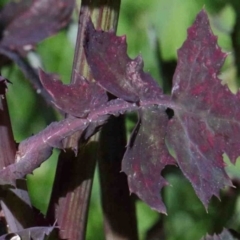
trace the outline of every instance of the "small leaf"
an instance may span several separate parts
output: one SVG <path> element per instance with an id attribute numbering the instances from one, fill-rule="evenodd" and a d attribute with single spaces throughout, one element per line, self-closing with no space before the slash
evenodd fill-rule
<path id="1" fill-rule="evenodd" d="M 20 179 L 33 172 L 33 170 L 40 166 L 40 164 L 46 160 L 51 156 L 53 147 L 63 148 L 61 143 L 63 139 L 73 134 L 74 132 L 79 131 L 82 133 L 89 125 L 89 121 L 84 119 L 68 118 L 59 122 L 55 122 L 51 124 L 45 129 L 39 133 L 21 142 L 19 145 L 17 153 L 15 157 L 15 163 L 8 166 L 0 171 L 0 185 L 10 184 L 11 185 L 15 185 L 16 179 Z"/>
<path id="2" fill-rule="evenodd" d="M 39 76 L 40 74 L 40 79 L 44 87 L 52 97 L 54 105 L 64 112 L 73 116 L 78 117 L 85 118 L 89 113 L 92 110 L 107 102 L 108 98 L 106 92 L 101 88 L 93 82 L 89 82 L 84 78 L 79 75 L 76 79 L 76 83 L 68 85 L 64 85 L 57 77 L 53 75 L 47 74 L 40 69 Z"/>
<path id="3" fill-rule="evenodd" d="M 122 168 L 124 172 L 128 175 L 129 190 L 135 193 L 152 208 L 162 213 L 166 213 L 166 209 L 163 203 L 160 195 L 160 191 L 167 183 L 165 179 L 160 175 L 165 166 L 175 164 L 175 160 L 169 154 L 165 144 L 165 137 L 167 130 L 168 117 L 163 107 L 154 106 L 147 108 L 141 108 L 140 113 L 139 122 L 133 132 L 125 154 L 123 159 Z"/>
<path id="4" fill-rule="evenodd" d="M 162 92 L 155 80 L 148 74 L 143 71 L 143 61 L 140 55 L 134 60 L 129 58 L 126 52 L 127 46 L 125 37 L 116 37 L 114 33 L 108 33 L 101 31 L 96 31 L 91 21 L 87 23 L 85 43 L 84 46 L 87 60 L 91 68 L 92 73 L 96 81 L 105 89 L 117 97 L 132 102 L 138 102 L 139 100 L 150 99 L 161 96 Z"/>
<path id="5" fill-rule="evenodd" d="M 26 229 L 23 230 L 15 233 L 11 233 L 4 235 L 3 234 L 0 238 L 0 240 L 8 240 L 6 239 L 13 240 L 44 240 L 46 235 L 49 235 L 56 227 L 52 226 L 54 227 L 34 227 Z"/>

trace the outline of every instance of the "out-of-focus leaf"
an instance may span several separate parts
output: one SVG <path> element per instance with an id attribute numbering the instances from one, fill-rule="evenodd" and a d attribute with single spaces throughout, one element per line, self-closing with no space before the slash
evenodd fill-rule
<path id="1" fill-rule="evenodd" d="M 125 37 L 118 37 L 113 33 L 108 33 L 100 31 L 96 31 L 91 21 L 89 21 L 87 27 L 84 47 L 88 62 L 92 70 L 92 74 L 98 83 L 109 92 L 118 97 L 131 102 L 137 102 L 144 99 L 158 97 L 162 95 L 162 91 L 151 76 L 143 71 L 143 62 L 141 56 L 139 56 L 133 60 L 129 58 L 126 52 L 127 46 Z"/>
<path id="2" fill-rule="evenodd" d="M 23 230 L 15 233 L 11 233 L 4 235 L 0 237 L 0 240 L 14 239 L 19 240 L 17 239 L 28 240 L 44 240 L 47 234 L 48 235 L 55 229 L 54 225 L 53 227 L 34 227 L 26 229 Z"/>
<path id="3" fill-rule="evenodd" d="M 50 100 L 48 94 L 42 88 L 41 84 L 34 68 L 23 59 L 28 51 L 33 49 L 37 43 L 54 34 L 67 25 L 70 19 L 75 2 L 75 0 L 22 0 L 18 1 L 12 1 L 6 5 L 0 12 L 0 66 L 4 65 L 13 60 L 23 72 L 25 76 L 29 79 L 34 87 L 40 92 L 47 102 Z"/>
<path id="4" fill-rule="evenodd" d="M 44 87 L 52 97 L 54 105 L 64 112 L 73 116 L 78 117 L 85 118 L 91 110 L 97 108 L 108 101 L 108 97 L 105 91 L 94 82 L 89 82 L 84 78 L 79 75 L 76 79 L 76 83 L 68 85 L 63 85 L 61 81 L 57 77 L 53 75 L 47 74 L 40 70 L 40 79 Z"/>
<path id="5" fill-rule="evenodd" d="M 202 238 L 202 240 L 239 240 L 240 238 L 239 238 L 239 234 L 237 233 L 233 233 L 226 229 L 225 229 L 221 232 L 223 233 L 217 234 L 212 235 L 214 236 L 207 235 L 206 237 Z M 237 235 L 238 235 L 238 236 L 234 236 Z"/>
<path id="6" fill-rule="evenodd" d="M 3 55 L 14 62 L 21 70 L 25 76 L 26 78 L 30 80 L 33 86 L 39 94 L 40 92 L 46 101 L 51 101 L 51 98 L 47 92 L 42 86 L 41 81 L 40 83 L 39 77 L 37 73 L 37 70 L 30 65 L 19 53 L 8 49 L 4 49 L 0 47 L 0 56 L 3 56 Z M 0 67 L 1 65 L 1 60 L 2 58 L 0 57 Z"/>
<path id="7" fill-rule="evenodd" d="M 31 1 L 27 0 L 23 0 L 15 2 L 10 2 L 0 13 L 1 26 L 2 34 L 0 42 L 0 47 L 4 48 L 8 48 L 19 51 L 31 49 L 35 44 L 44 39 L 54 34 L 62 28 L 69 22 L 74 5 L 75 1 L 73 0 L 35 0 Z"/>

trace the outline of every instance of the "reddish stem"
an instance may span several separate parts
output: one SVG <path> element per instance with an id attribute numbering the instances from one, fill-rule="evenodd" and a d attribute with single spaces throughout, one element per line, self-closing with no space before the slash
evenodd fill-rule
<path id="1" fill-rule="evenodd" d="M 73 157 L 73 151 L 69 151 L 64 154 L 62 153 L 60 158 L 58 167 L 56 172 L 57 176 L 54 186 L 53 196 L 51 202 L 49 210 L 49 215 L 54 221 L 53 216 L 57 219 L 60 227 L 60 237 L 74 240 L 85 239 L 85 235 L 88 209 L 92 183 L 96 160 L 96 155 L 95 143 L 92 142 L 83 148 L 80 144 L 77 158 Z M 108 0 L 93 1 L 91 0 L 83 0 L 80 12 L 79 26 L 72 74 L 71 82 L 74 83 L 75 81 L 76 72 L 84 76 L 89 80 L 92 79 L 88 65 L 85 56 L 83 47 L 85 26 L 90 16 L 93 18 L 94 22 L 104 30 L 115 29 L 118 17 L 118 13 L 120 5 L 120 1 Z M 72 147 L 76 149 L 77 144 L 80 134 L 76 133 L 67 140 L 65 147 L 70 148 Z M 70 177 L 66 182 L 66 177 L 65 173 L 69 171 L 74 173 Z M 59 197 L 60 197 L 56 208 L 53 206 L 56 204 Z M 52 209 L 55 209 L 55 214 L 50 214 L 53 213 Z M 64 192 L 66 193 L 64 196 L 60 195 Z"/>

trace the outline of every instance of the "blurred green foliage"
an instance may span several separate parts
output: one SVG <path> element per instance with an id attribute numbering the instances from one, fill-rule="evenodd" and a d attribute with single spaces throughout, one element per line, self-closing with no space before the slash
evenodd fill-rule
<path id="1" fill-rule="evenodd" d="M 158 53 L 163 61 L 175 61 L 177 56 L 177 50 L 186 38 L 187 28 L 192 24 L 197 13 L 204 7 L 209 14 L 213 31 L 219 38 L 219 43 L 224 51 L 232 51 L 231 34 L 236 18 L 236 10 L 233 6 L 234 1 L 220 0 L 143 0 L 134 1 L 128 0 L 122 0 L 118 29 L 118 35 L 127 35 L 128 53 L 133 58 L 139 54 L 143 56 L 146 71 L 151 73 L 161 85 L 163 80 L 162 73 L 159 69 Z M 197 198 L 190 185 L 178 170 L 168 171 L 168 169 L 163 173 L 173 187 L 166 187 L 162 192 L 168 211 L 168 216 L 160 215 L 141 202 L 137 200 L 137 213 L 140 238 L 144 239 L 148 230 L 153 226 L 156 221 L 162 222 L 162 228 L 165 233 L 165 240 L 186 240 L 199 239 L 208 232 L 220 231 L 223 226 L 239 229 L 240 218 L 239 220 L 240 203 L 238 195 L 231 201 L 222 200 L 222 204 L 214 198 L 211 202 L 207 213 L 203 206 Z M 39 97 L 16 66 L 8 66 L 1 70 L 3 76 L 7 77 L 13 84 L 9 86 L 9 90 L 7 96 L 15 138 L 18 142 L 38 132 L 53 120 L 60 118 L 58 114 L 48 115 L 48 107 L 42 107 Z M 58 73 L 66 84 L 70 81 L 71 69 L 74 51 L 72 40 L 75 36 L 69 28 L 44 41 L 37 47 L 37 51 L 42 61 L 43 67 L 46 71 Z M 57 158 L 57 150 L 53 156 L 30 176 L 28 178 L 28 184 L 34 205 L 45 213 L 49 199 Z M 87 239 L 104 239 L 102 219 L 100 205 L 100 193 L 97 173 L 96 173 L 91 201 Z M 223 69 L 222 76 L 223 81 L 229 83 L 232 90 L 236 90 L 235 75 L 235 67 L 233 63 L 233 56 L 230 56 Z M 126 126 L 132 128 L 133 123 L 129 119 Z M 155 42 L 157 38 L 160 44 L 156 47 Z M 239 171 L 235 174 L 239 179 Z"/>

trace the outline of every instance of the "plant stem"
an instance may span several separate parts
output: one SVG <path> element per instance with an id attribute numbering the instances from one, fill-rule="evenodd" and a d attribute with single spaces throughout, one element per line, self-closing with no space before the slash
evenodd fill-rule
<path id="1" fill-rule="evenodd" d="M 35 219 L 33 210 L 31 204 L 27 189 L 26 180 L 19 180 L 16 189 L 5 188 L 1 187 L 0 189 L 1 199 L 1 206 L 3 210 L 8 226 L 9 230 L 13 232 L 21 230 L 28 227 L 34 226 Z M 16 152 L 16 145 L 14 140 L 13 135 L 7 103 L 5 92 L 6 86 L 3 80 L 0 84 L 0 137 L 0 168 L 2 169 L 14 163 L 15 156 Z"/>
<path id="2" fill-rule="evenodd" d="M 137 224 L 135 210 L 135 206 L 133 198 L 130 194 L 128 188 L 127 178 L 124 173 L 120 173 L 121 169 L 121 161 L 125 152 L 126 140 L 126 131 L 125 127 L 124 116 L 117 117 L 111 117 L 108 122 L 103 128 L 100 135 L 99 162 L 102 205 L 104 216 L 105 239 L 110 240 L 117 240 L 138 239 L 137 232 Z"/>
<path id="3" fill-rule="evenodd" d="M 13 163 L 14 163 L 14 161 L 16 150 L 16 145 L 14 141 L 13 134 L 11 126 L 10 118 L 8 110 L 7 102 L 5 93 L 5 86 L 1 84 L 0 85 L 0 111 L 1 115 L 0 122 L 0 137 L 1 135 L 0 142 L 0 167 L 1 169 Z"/>
<path id="4" fill-rule="evenodd" d="M 89 202 L 93 177 L 96 161 L 96 145 L 93 140 L 83 148 L 80 144 L 77 158 L 73 157 L 73 150 L 66 151 L 66 154 L 62 153 L 59 159 L 59 163 L 56 174 L 57 175 L 54 186 L 49 212 L 49 217 L 55 216 L 60 227 L 60 237 L 74 240 L 81 239 L 85 239 L 86 226 Z M 97 1 L 87 0 L 83 0 L 80 11 L 79 24 L 75 53 L 71 82 L 74 83 L 75 81 L 76 72 L 91 80 L 92 78 L 85 56 L 83 47 L 85 26 L 90 17 L 91 17 L 96 26 L 106 31 L 110 29 L 116 29 L 116 26 L 120 4 L 120 1 L 108 0 L 101 0 Z M 76 133 L 65 142 L 65 148 L 72 148 L 76 149 L 77 144 L 80 134 Z M 66 180 L 65 172 L 74 170 L 74 172 L 71 177 L 67 182 Z M 57 200 L 65 191 L 65 195 L 61 197 L 56 208 L 54 216 L 52 211 Z"/>
<path id="5" fill-rule="evenodd" d="M 92 183 L 92 179 L 94 171 L 96 155 L 97 146 L 95 142 L 91 141 L 90 143 L 85 146 L 81 146 L 81 150 L 79 152 L 77 158 L 73 151 L 69 149 L 64 152 L 62 151 L 59 157 L 59 161 L 55 183 L 60 183 L 59 185 L 55 185 L 52 195 L 54 200 L 55 200 L 54 204 L 58 204 L 55 207 L 54 212 L 49 212 L 50 216 L 55 216 L 60 227 L 60 237 L 64 239 L 84 239 L 86 227 L 87 213 L 89 202 L 89 194 L 87 194 L 91 191 Z"/>

